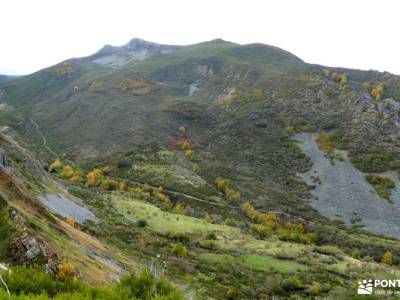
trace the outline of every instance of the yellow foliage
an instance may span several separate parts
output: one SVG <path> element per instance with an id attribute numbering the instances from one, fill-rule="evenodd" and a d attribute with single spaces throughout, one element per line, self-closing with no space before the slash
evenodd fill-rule
<path id="1" fill-rule="evenodd" d="M 173 212 L 177 214 L 186 215 L 187 213 L 187 211 L 184 205 L 180 203 L 178 203 L 174 208 Z"/>
<path id="2" fill-rule="evenodd" d="M 131 85 L 133 89 L 138 89 L 146 87 L 147 85 L 145 81 L 140 79 L 134 79 L 133 81 L 132 79 Z"/>
<path id="3" fill-rule="evenodd" d="M 320 293 L 321 291 L 321 287 L 320 283 L 319 283 L 315 281 L 309 286 L 309 291 L 311 295 L 316 295 Z"/>
<path id="4" fill-rule="evenodd" d="M 141 197 L 146 198 L 150 197 L 150 193 L 146 192 L 142 189 L 139 187 L 132 187 L 127 190 L 131 193 L 135 194 L 139 196 L 143 196 Z"/>
<path id="5" fill-rule="evenodd" d="M 207 213 L 206 213 L 204 217 L 204 220 L 208 223 L 213 223 L 214 222 L 211 216 Z"/>
<path id="6" fill-rule="evenodd" d="M 92 187 L 98 185 L 100 177 L 101 177 L 102 173 L 103 172 L 99 169 L 93 169 L 92 171 L 87 174 L 86 178 L 87 180 L 85 184 L 86 187 Z"/>
<path id="7" fill-rule="evenodd" d="M 181 148 L 183 151 L 190 150 L 192 149 L 192 145 L 187 141 L 185 141 L 181 146 Z"/>
<path id="8" fill-rule="evenodd" d="M 161 186 L 156 189 L 153 190 L 153 196 L 155 197 L 162 202 L 169 208 L 172 207 L 172 203 L 169 197 L 163 193 L 163 187 Z"/>
<path id="9" fill-rule="evenodd" d="M 384 83 L 380 82 L 382 83 L 376 83 L 378 84 L 374 85 L 371 91 L 371 96 L 377 101 L 381 100 L 383 98 L 385 86 Z"/>
<path id="10" fill-rule="evenodd" d="M 192 171 L 196 173 L 200 171 L 200 168 L 198 164 L 194 163 L 193 165 L 192 163 Z"/>
<path id="11" fill-rule="evenodd" d="M 381 262 L 388 265 L 392 265 L 393 263 L 393 256 L 391 251 L 386 251 L 383 256 Z"/>
<path id="12" fill-rule="evenodd" d="M 215 183 L 218 189 L 219 190 L 225 193 L 225 191 L 228 187 L 229 189 L 230 181 L 228 179 L 224 179 L 219 177 L 215 180 Z"/>
<path id="13" fill-rule="evenodd" d="M 344 73 L 344 74 L 339 75 L 340 80 L 340 84 L 343 85 L 347 84 L 348 80 L 348 75 Z"/>
<path id="14" fill-rule="evenodd" d="M 49 166 L 49 172 L 50 172 L 54 170 L 61 169 L 59 168 L 63 167 L 63 164 L 61 160 L 57 159 Z"/>
<path id="15" fill-rule="evenodd" d="M 184 154 L 187 158 L 191 158 L 189 159 L 193 158 L 194 152 L 194 150 L 188 149 L 189 150 L 185 150 Z"/>
<path id="16" fill-rule="evenodd" d="M 252 229 L 260 235 L 260 236 L 265 237 L 266 237 L 273 233 L 272 232 L 271 228 L 265 225 L 261 224 L 254 224 L 253 226 L 252 224 Z"/>
<path id="17" fill-rule="evenodd" d="M 331 139 L 329 135 L 325 133 L 321 133 L 316 140 L 321 150 L 322 151 L 327 154 L 331 154 L 334 151 L 335 147 L 334 143 Z"/>
<path id="18" fill-rule="evenodd" d="M 127 189 L 127 184 L 124 182 L 120 182 L 119 185 L 118 189 L 121 191 L 126 191 Z"/>
<path id="19" fill-rule="evenodd" d="M 103 88 L 104 83 L 99 81 L 93 80 L 95 81 L 91 82 L 88 88 L 89 91 L 92 92 L 100 92 Z"/>
<path id="20" fill-rule="evenodd" d="M 58 276 L 64 279 L 72 279 L 76 277 L 76 270 L 74 265 L 68 261 L 64 259 L 58 266 Z"/>
<path id="21" fill-rule="evenodd" d="M 185 257 L 187 256 L 189 252 L 187 248 L 187 247 L 180 243 L 173 245 L 171 251 L 174 254 L 178 256 Z"/>
<path id="22" fill-rule="evenodd" d="M 105 190 L 115 190 L 119 188 L 120 183 L 117 181 L 113 179 L 103 179 L 102 181 L 101 179 L 100 187 Z"/>
<path id="23" fill-rule="evenodd" d="M 140 252 L 143 253 L 145 251 L 146 245 L 145 241 L 142 239 L 140 239 L 138 243 L 138 247 Z"/>
<path id="24" fill-rule="evenodd" d="M 69 215 L 66 219 L 66 223 L 73 227 L 75 227 L 75 220 L 70 216 Z"/>
<path id="25" fill-rule="evenodd" d="M 322 75 L 325 77 L 329 77 L 330 73 L 331 72 L 327 69 L 325 69 L 322 71 Z"/>
<path id="26" fill-rule="evenodd" d="M 63 169 L 59 176 L 62 178 L 66 178 L 69 179 L 73 177 L 74 176 L 74 172 L 73 168 L 69 165 L 65 165 L 63 168 Z"/>

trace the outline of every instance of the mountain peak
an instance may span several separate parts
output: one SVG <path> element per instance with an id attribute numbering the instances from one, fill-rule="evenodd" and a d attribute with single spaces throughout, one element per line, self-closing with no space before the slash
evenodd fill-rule
<path id="1" fill-rule="evenodd" d="M 120 67 L 134 60 L 143 60 L 157 54 L 170 52 L 178 48 L 178 46 L 168 45 L 164 45 L 153 42 L 148 41 L 138 38 L 134 38 L 122 46 L 118 46 L 106 45 L 97 52 L 91 56 L 87 57 L 90 61 L 98 63 L 105 66 L 114 67 L 112 68 Z"/>

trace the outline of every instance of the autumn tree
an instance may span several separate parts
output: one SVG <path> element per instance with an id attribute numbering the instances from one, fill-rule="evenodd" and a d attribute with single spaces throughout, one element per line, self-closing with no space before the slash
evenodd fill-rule
<path id="1" fill-rule="evenodd" d="M 388 265 L 392 265 L 393 263 L 393 256 L 391 251 L 386 251 L 382 257 L 382 258 L 381 262 Z"/>
<path id="2" fill-rule="evenodd" d="M 374 85 L 371 91 L 371 96 L 377 101 L 381 100 L 382 99 L 384 94 L 385 84 L 381 82 Z"/>
<path id="3" fill-rule="evenodd" d="M 57 159 L 49 166 L 49 172 L 51 172 L 55 170 L 61 169 L 63 166 L 63 164 L 61 160 Z"/>
<path id="4" fill-rule="evenodd" d="M 85 186 L 87 187 L 91 187 L 96 186 L 101 182 L 99 182 L 102 175 L 102 171 L 99 169 L 94 169 L 88 173 L 86 177 L 87 180 L 86 181 Z"/>

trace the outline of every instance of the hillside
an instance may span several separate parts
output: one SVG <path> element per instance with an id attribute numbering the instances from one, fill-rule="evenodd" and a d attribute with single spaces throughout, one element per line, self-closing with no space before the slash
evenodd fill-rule
<path id="1" fill-rule="evenodd" d="M 292 54 L 279 48 L 262 44 L 241 45 L 219 39 L 187 46 L 163 45 L 136 39 L 120 47 L 106 46 L 88 57 L 71 59 L 33 74 L 0 83 L 0 124 L 3 129 L 0 149 L 11 162 L 0 169 L 7 183 L 1 185 L 0 194 L 21 218 L 20 228 L 28 227 L 28 234 L 43 242 L 60 260 L 67 259 L 79 270 L 79 278 L 95 284 L 109 284 L 131 269 L 138 271 L 156 259 L 161 264 L 167 278 L 189 299 L 266 299 L 273 295 L 311 298 L 319 295 L 339 299 L 350 299 L 354 294 L 354 282 L 361 278 L 370 278 L 377 270 L 385 277 L 396 277 L 400 246 L 397 215 L 400 211 L 399 180 L 400 156 L 399 139 L 400 77 L 389 73 L 333 68 L 308 64 Z M 381 263 L 387 252 L 392 262 Z"/>

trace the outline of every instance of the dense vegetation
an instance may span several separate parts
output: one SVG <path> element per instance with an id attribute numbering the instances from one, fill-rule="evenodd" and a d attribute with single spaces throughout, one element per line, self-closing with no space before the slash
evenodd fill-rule
<path id="1" fill-rule="evenodd" d="M 30 299 L 37 300 L 42 300 L 51 299 L 62 300 L 66 299 L 73 300 L 104 300 L 177 300 L 184 299 L 181 293 L 174 288 L 164 279 L 155 275 L 146 269 L 141 272 L 139 276 L 132 272 L 122 278 L 120 283 L 108 288 L 89 285 L 77 279 L 66 276 L 51 276 L 44 273 L 36 268 L 16 267 L 2 276 L 11 292 L 11 299 L 20 300 Z M 4 289 L 0 289 L 0 299 L 8 299 L 7 293 Z"/>

